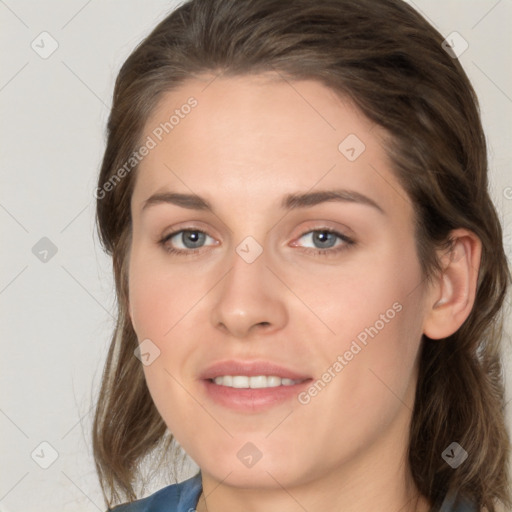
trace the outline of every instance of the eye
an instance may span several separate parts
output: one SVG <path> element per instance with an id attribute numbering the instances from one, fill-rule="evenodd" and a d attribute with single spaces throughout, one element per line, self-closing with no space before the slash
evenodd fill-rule
<path id="1" fill-rule="evenodd" d="M 321 255 L 329 255 L 336 254 L 343 250 L 347 249 L 351 246 L 355 244 L 355 241 L 343 234 L 329 228 L 323 228 L 319 229 L 311 230 L 302 235 L 298 240 L 304 239 L 308 243 L 313 244 L 313 247 L 304 247 L 305 252 Z M 297 242 L 293 242 L 292 246 L 298 246 Z"/>
<path id="2" fill-rule="evenodd" d="M 355 241 L 347 236 L 330 228 L 322 228 L 309 231 L 300 236 L 298 240 L 304 240 L 308 243 L 313 244 L 313 247 L 305 247 L 297 242 L 293 242 L 290 246 L 302 248 L 303 252 L 310 254 L 314 254 L 327 256 L 336 254 L 346 249 L 355 244 Z M 188 256 L 198 253 L 203 247 L 208 238 L 215 243 L 209 245 L 218 245 L 215 240 L 203 231 L 198 229 L 182 229 L 166 235 L 159 242 L 168 253 Z"/>
<path id="3" fill-rule="evenodd" d="M 214 240 L 214 239 L 201 230 L 195 229 L 184 229 L 168 234 L 158 242 L 162 245 L 167 252 L 177 254 L 194 254 L 198 252 L 197 250 L 202 248 L 204 243 L 207 238 Z"/>

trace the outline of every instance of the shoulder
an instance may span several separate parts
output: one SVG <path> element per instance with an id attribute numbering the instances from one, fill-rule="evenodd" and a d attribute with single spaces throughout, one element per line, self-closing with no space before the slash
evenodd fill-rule
<path id="1" fill-rule="evenodd" d="M 160 490 L 145 498 L 129 503 L 120 505 L 108 510 L 107 512 L 188 512 L 191 510 L 195 510 L 201 490 L 201 476 L 199 472 L 198 474 L 191 478 L 182 482 L 168 486 Z"/>

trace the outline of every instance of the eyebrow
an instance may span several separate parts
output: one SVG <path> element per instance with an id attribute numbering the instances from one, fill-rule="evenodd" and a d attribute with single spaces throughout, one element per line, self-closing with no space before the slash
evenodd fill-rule
<path id="1" fill-rule="evenodd" d="M 356 203 L 372 207 L 384 215 L 385 213 L 381 206 L 372 199 L 358 192 L 344 189 L 336 189 L 302 193 L 289 194 L 283 197 L 281 204 L 281 209 L 291 210 L 303 208 L 308 208 L 326 202 L 341 202 Z M 141 209 L 144 210 L 151 206 L 162 204 L 173 204 L 188 209 L 214 212 L 213 211 L 212 205 L 205 199 L 198 195 L 169 192 L 155 193 L 145 201 Z"/>

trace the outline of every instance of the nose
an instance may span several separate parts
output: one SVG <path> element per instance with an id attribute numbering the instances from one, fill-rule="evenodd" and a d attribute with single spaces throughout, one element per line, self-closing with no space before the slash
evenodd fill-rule
<path id="1" fill-rule="evenodd" d="M 253 332 L 269 334 L 283 328 L 288 320 L 288 313 L 285 302 L 286 288 L 275 276 L 275 270 L 269 270 L 265 250 L 261 255 L 250 264 L 235 252 L 232 265 L 230 269 L 218 285 L 214 289 L 214 303 L 211 313 L 211 322 L 214 327 L 238 339 L 247 339 Z"/>

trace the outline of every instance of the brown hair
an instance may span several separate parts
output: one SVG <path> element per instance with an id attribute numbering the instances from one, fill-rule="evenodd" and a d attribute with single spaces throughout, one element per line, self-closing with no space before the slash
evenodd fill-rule
<path id="1" fill-rule="evenodd" d="M 511 446 L 504 419 L 504 393 L 500 349 L 502 337 L 502 306 L 510 279 L 499 220 L 488 193 L 486 143 L 481 124 L 477 97 L 460 63 L 442 48 L 443 37 L 413 9 L 399 0 L 189 0 L 164 19 L 127 59 L 117 77 L 108 129 L 108 139 L 98 184 L 97 220 L 100 237 L 107 252 L 112 255 L 119 310 L 116 325 L 106 363 L 93 426 L 94 457 L 104 495 L 109 506 L 123 496 L 135 500 L 134 484 L 140 480 L 140 463 L 153 453 L 173 461 L 173 440 L 151 399 L 139 360 L 133 355 L 138 343 L 127 312 L 128 287 L 126 265 L 130 247 L 131 224 L 130 203 L 136 167 L 120 180 L 118 172 L 139 145 L 146 120 L 164 93 L 195 76 L 207 74 L 230 76 L 276 71 L 284 80 L 315 79 L 351 100 L 371 120 L 387 130 L 390 140 L 387 149 L 397 176 L 415 206 L 417 251 L 427 279 L 440 271 L 435 250 L 449 242 L 450 231 L 461 226 L 474 232 L 482 241 L 483 249 L 475 303 L 470 316 L 456 333 L 443 340 L 422 339 L 418 381 L 409 442 L 409 464 L 418 490 L 435 504 L 452 488 L 471 498 L 481 508 L 494 512 L 500 504 L 510 508 L 508 460 Z M 468 460 L 453 470 L 440 455 L 455 440 L 469 453 Z M 117 175 L 116 182 L 109 192 L 104 185 Z"/>

